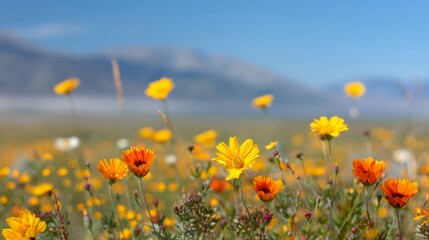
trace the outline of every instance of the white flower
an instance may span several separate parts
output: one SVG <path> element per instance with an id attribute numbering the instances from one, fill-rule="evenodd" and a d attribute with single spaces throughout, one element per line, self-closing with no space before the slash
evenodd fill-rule
<path id="1" fill-rule="evenodd" d="M 64 152 L 73 150 L 79 146 L 80 142 L 79 138 L 75 136 L 73 136 L 71 137 L 66 138 L 60 137 L 56 138 L 55 143 L 55 147 L 59 150 Z"/>
<path id="2" fill-rule="evenodd" d="M 177 158 L 176 155 L 172 154 L 170 154 L 165 157 L 165 162 L 169 165 L 173 165 L 177 162 Z"/>
<path id="3" fill-rule="evenodd" d="M 130 145 L 130 144 L 129 140 L 125 138 L 123 138 L 119 139 L 116 143 L 116 147 L 121 150 L 123 150 L 127 149 Z"/>
<path id="4" fill-rule="evenodd" d="M 405 165 L 406 169 L 406 177 L 412 179 L 416 178 L 417 168 L 416 159 L 411 151 L 407 149 L 399 149 L 393 152 L 393 160 L 397 162 L 401 165 Z M 402 167 L 399 168 L 402 169 Z"/>

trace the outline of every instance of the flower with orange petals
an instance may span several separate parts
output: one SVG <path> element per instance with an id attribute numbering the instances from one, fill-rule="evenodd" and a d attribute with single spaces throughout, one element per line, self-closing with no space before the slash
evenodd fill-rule
<path id="1" fill-rule="evenodd" d="M 97 167 L 98 171 L 103 174 L 103 176 L 107 179 L 112 183 L 118 179 L 122 179 L 123 177 L 127 175 L 128 171 L 127 165 L 124 162 L 117 158 L 113 158 L 115 159 L 111 159 L 107 160 L 105 159 L 99 161 Z"/>
<path id="2" fill-rule="evenodd" d="M 148 173 L 153 162 L 155 158 L 155 153 L 152 149 L 141 147 L 132 147 L 128 149 L 123 151 L 123 159 L 124 161 L 128 166 L 131 172 L 136 176 L 140 178 L 143 178 Z"/>
<path id="3" fill-rule="evenodd" d="M 253 185 L 254 189 L 261 201 L 265 201 L 266 202 L 273 200 L 276 195 L 284 188 L 283 184 L 281 180 L 274 180 L 268 177 L 258 176 L 256 177 L 255 177 L 253 181 Z"/>
<path id="4" fill-rule="evenodd" d="M 420 223 L 420 225 L 422 225 L 429 224 L 429 209 L 424 209 L 420 207 L 416 207 L 418 208 L 415 208 L 414 213 L 415 213 L 414 220 L 419 220 L 425 217 L 428 217 L 425 220 Z"/>
<path id="5" fill-rule="evenodd" d="M 361 183 L 367 186 L 370 186 L 374 184 L 379 178 L 382 174 L 385 168 L 385 164 L 384 161 L 376 161 L 371 157 L 369 157 L 362 160 L 356 159 L 353 162 L 353 175 L 354 175 L 358 178 Z"/>
<path id="6" fill-rule="evenodd" d="M 405 206 L 408 202 L 410 198 L 414 196 L 418 191 L 418 187 L 417 182 L 412 182 L 408 179 L 394 179 L 390 178 L 383 182 L 380 187 L 383 192 L 385 197 L 393 208 L 401 208 Z"/>
<path id="7" fill-rule="evenodd" d="M 217 177 L 213 177 L 213 178 L 210 183 L 210 187 L 212 188 L 214 192 L 219 193 L 221 192 L 228 186 L 229 182 L 223 179 L 221 179 Z"/>

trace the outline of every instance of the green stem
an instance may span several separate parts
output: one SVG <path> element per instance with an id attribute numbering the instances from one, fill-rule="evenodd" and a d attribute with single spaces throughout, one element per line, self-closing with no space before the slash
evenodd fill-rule
<path id="1" fill-rule="evenodd" d="M 368 187 L 365 187 L 365 193 L 366 209 L 368 221 L 369 226 L 371 226 L 372 225 L 370 215 L 369 208 L 368 193 Z"/>
<path id="2" fill-rule="evenodd" d="M 250 222 L 252 224 L 253 222 L 251 217 L 250 212 L 246 204 L 243 192 L 243 188 L 240 176 L 239 178 L 239 182 L 241 195 L 242 201 L 244 206 Z M 253 230 L 252 225 L 250 229 L 251 231 L 252 239 L 255 239 Z"/>
<path id="3" fill-rule="evenodd" d="M 146 207 L 152 227 L 155 232 L 157 231 L 153 222 L 151 213 L 147 202 L 143 188 L 143 184 L 142 183 L 143 179 L 142 178 L 138 181 L 139 183 L 140 191 Z"/>
<path id="4" fill-rule="evenodd" d="M 400 223 L 399 212 L 399 208 L 397 208 L 396 211 L 397 222 L 398 226 L 399 234 L 399 240 L 402 240 L 403 239 L 402 234 Z"/>
<path id="5" fill-rule="evenodd" d="M 109 196 L 112 207 L 112 209 L 117 219 L 120 229 L 120 230 L 123 235 L 121 223 L 119 217 L 118 213 L 117 213 L 113 198 L 112 189 L 112 184 L 109 183 Z M 114 230 L 115 229 L 112 229 L 112 233 L 115 239 L 117 238 Z M 120 238 L 120 237 L 118 238 L 119 240 Z"/>

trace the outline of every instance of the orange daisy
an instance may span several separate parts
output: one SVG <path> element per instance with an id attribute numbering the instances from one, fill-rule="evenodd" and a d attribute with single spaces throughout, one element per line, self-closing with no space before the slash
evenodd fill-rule
<path id="1" fill-rule="evenodd" d="M 408 179 L 395 179 L 389 178 L 388 180 L 384 181 L 380 187 L 383 192 L 385 197 L 393 208 L 401 208 L 405 206 L 408 202 L 410 198 L 414 196 L 418 191 L 418 187 L 417 182 L 412 182 Z"/>
<path id="2" fill-rule="evenodd" d="M 256 177 L 255 177 L 253 181 L 253 185 L 254 189 L 261 201 L 265 201 L 266 202 L 273 200 L 276 195 L 284 188 L 283 184 L 281 180 L 274 180 L 268 177 L 258 176 Z"/>
<path id="3" fill-rule="evenodd" d="M 141 147 L 132 147 L 128 149 L 123 151 L 123 159 L 124 161 L 128 166 L 131 172 L 136 176 L 140 178 L 142 178 L 148 173 L 153 162 L 155 158 L 155 153 L 152 149 Z"/>
<path id="4" fill-rule="evenodd" d="M 102 173 L 105 178 L 112 182 L 116 181 L 117 179 L 121 179 L 128 174 L 128 170 L 127 166 L 124 162 L 117 158 L 113 158 L 115 159 L 111 159 L 107 160 L 105 159 L 98 162 L 97 168 L 100 173 Z"/>
<path id="5" fill-rule="evenodd" d="M 370 186 L 374 184 L 379 178 L 382 174 L 385 168 L 385 163 L 382 161 L 376 161 L 371 157 L 369 157 L 362 160 L 356 158 L 353 162 L 353 175 L 354 175 L 358 178 L 361 183 L 367 186 Z"/>

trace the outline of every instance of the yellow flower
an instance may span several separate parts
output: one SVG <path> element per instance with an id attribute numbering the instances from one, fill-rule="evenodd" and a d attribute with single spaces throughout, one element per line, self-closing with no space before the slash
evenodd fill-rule
<path id="1" fill-rule="evenodd" d="M 278 143 L 278 141 L 273 141 L 275 142 L 272 142 L 269 144 L 265 146 L 266 151 L 267 150 L 271 150 L 277 147 Z"/>
<path id="2" fill-rule="evenodd" d="M 344 85 L 344 91 L 346 95 L 352 98 L 357 99 L 361 97 L 365 94 L 366 90 L 366 89 L 365 85 L 361 82 L 360 81 L 356 81 L 354 82 L 350 82 Z"/>
<path id="3" fill-rule="evenodd" d="M 345 124 L 343 119 L 339 118 L 338 116 L 334 116 L 329 119 L 325 116 L 323 116 L 319 118 L 321 119 L 314 119 L 314 120 L 310 125 L 312 132 L 316 133 L 320 135 L 324 135 L 329 138 L 332 137 L 338 137 L 340 133 L 340 132 L 347 131 L 348 129 L 347 124 Z"/>
<path id="4" fill-rule="evenodd" d="M 146 139 L 148 139 L 152 137 L 154 133 L 155 132 L 153 128 L 149 127 L 144 127 L 138 130 L 140 131 L 138 133 L 139 137 Z"/>
<path id="5" fill-rule="evenodd" d="M 67 175 L 68 173 L 68 169 L 65 167 L 61 167 L 63 168 L 58 169 L 57 174 L 58 176 L 63 177 Z"/>
<path id="6" fill-rule="evenodd" d="M 216 153 L 217 157 L 212 159 L 213 160 L 224 166 L 229 173 L 228 177 L 225 179 L 227 180 L 239 178 L 242 172 L 250 168 L 252 168 L 256 161 L 259 156 L 259 149 L 257 144 L 253 144 L 253 140 L 247 139 L 240 147 L 236 136 L 231 136 L 229 139 L 229 147 L 223 142 L 219 143 L 216 147 L 219 152 Z"/>
<path id="7" fill-rule="evenodd" d="M 162 129 L 157 131 L 152 135 L 152 139 L 154 142 L 161 143 L 165 143 L 170 141 L 172 137 L 172 132 L 168 129 Z"/>
<path id="8" fill-rule="evenodd" d="M 8 175 L 9 175 L 10 171 L 10 168 L 6 167 L 2 167 L 4 168 L 0 168 L 0 179 Z"/>
<path id="9" fill-rule="evenodd" d="M 264 95 L 257 97 L 253 99 L 252 104 L 255 108 L 265 108 L 270 107 L 272 102 L 274 98 L 275 97 L 271 94 L 268 94 Z"/>
<path id="10" fill-rule="evenodd" d="M 54 188 L 53 184 L 49 183 L 42 183 L 37 185 L 29 187 L 27 191 L 31 194 L 38 197 L 42 196 L 46 194 L 50 191 L 54 189 Z"/>
<path id="11" fill-rule="evenodd" d="M 72 93 L 80 84 L 80 80 L 77 78 L 69 78 L 57 84 L 53 89 L 56 94 L 61 95 L 68 95 Z"/>
<path id="12" fill-rule="evenodd" d="M 2 234 L 6 240 L 28 240 L 35 239 L 35 237 L 46 230 L 46 222 L 40 220 L 42 219 L 36 217 L 35 214 L 26 209 L 19 212 L 19 217 L 10 217 L 6 219 L 6 221 L 10 228 L 2 230 Z"/>
<path id="13" fill-rule="evenodd" d="M 208 130 L 206 131 L 201 133 L 195 136 L 194 139 L 195 142 L 204 146 L 205 147 L 211 147 L 215 144 L 218 133 L 214 130 Z"/>
<path id="14" fill-rule="evenodd" d="M 114 159 L 110 159 L 108 162 L 106 159 L 99 161 L 98 165 L 97 166 L 98 171 L 102 173 L 105 178 L 112 182 L 116 181 L 118 179 L 122 179 L 128 173 L 128 169 L 126 163 L 117 158 Z"/>
<path id="15" fill-rule="evenodd" d="M 145 91 L 145 95 L 152 98 L 156 100 L 163 100 L 167 99 L 169 94 L 173 89 L 175 87 L 174 82 L 170 79 L 166 77 L 164 77 L 159 80 L 150 83 Z"/>

